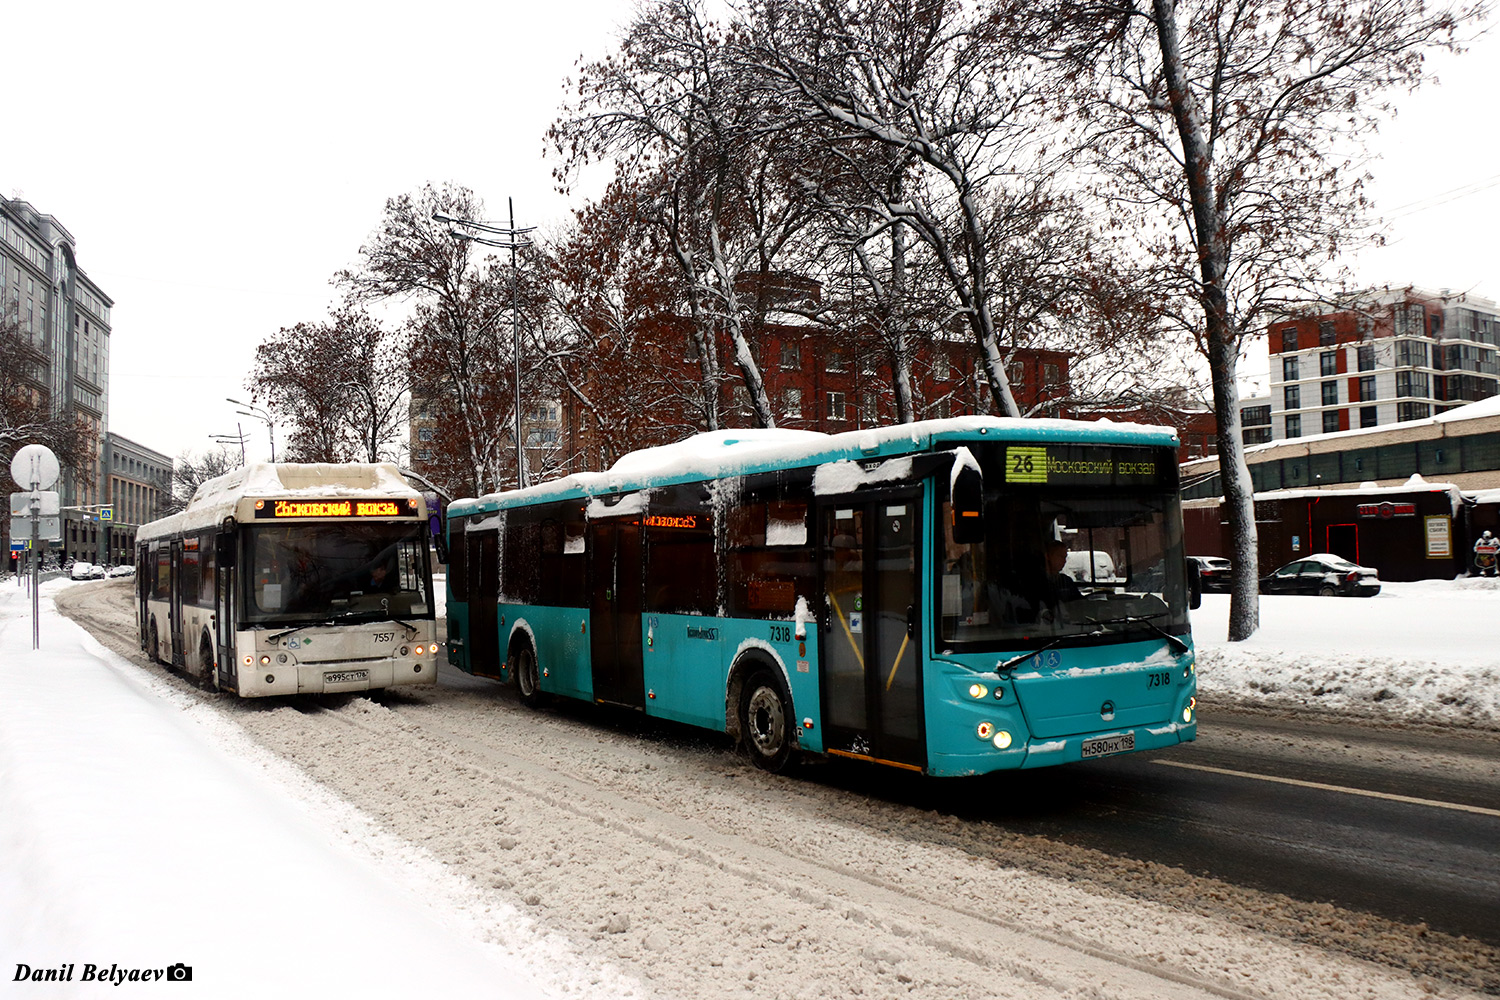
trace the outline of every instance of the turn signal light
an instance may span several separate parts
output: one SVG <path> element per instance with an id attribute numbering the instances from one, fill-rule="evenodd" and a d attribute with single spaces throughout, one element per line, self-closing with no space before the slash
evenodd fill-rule
<path id="1" fill-rule="evenodd" d="M 995 729 L 992 723 L 986 721 L 979 724 L 976 729 L 976 736 L 981 740 L 989 740 L 994 735 Z"/>
<path id="2" fill-rule="evenodd" d="M 261 665 L 269 665 L 271 661 L 270 655 L 263 655 L 260 659 Z"/>

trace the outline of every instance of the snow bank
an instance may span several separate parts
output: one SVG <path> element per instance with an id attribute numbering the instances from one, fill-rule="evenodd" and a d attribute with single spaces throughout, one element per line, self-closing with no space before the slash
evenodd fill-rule
<path id="1" fill-rule="evenodd" d="M 1465 579 L 1384 584 L 1380 595 L 1369 599 L 1278 595 L 1261 597 L 1261 629 L 1244 643 L 1226 642 L 1229 596 L 1208 594 L 1192 617 L 1200 688 L 1205 695 L 1277 707 L 1311 707 L 1413 721 L 1500 727 L 1500 579 Z"/>

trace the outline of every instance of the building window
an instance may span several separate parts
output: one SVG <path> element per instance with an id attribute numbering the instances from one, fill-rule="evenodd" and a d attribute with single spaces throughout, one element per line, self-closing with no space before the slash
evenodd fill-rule
<path id="1" fill-rule="evenodd" d="M 1320 346 L 1334 346 L 1336 342 L 1336 335 L 1333 321 L 1322 321 L 1319 326 L 1319 340 Z"/>
<path id="2" fill-rule="evenodd" d="M 1337 352 L 1325 352 L 1320 355 L 1320 371 L 1323 376 L 1329 376 L 1337 374 Z"/>
<path id="3" fill-rule="evenodd" d="M 1419 403 L 1402 401 L 1397 406 L 1397 421 L 1406 421 L 1426 418 L 1430 416 L 1430 405 L 1425 403 Z"/>
<path id="4" fill-rule="evenodd" d="M 1377 397 L 1376 384 L 1376 380 L 1374 376 L 1364 376 L 1359 379 L 1358 383 L 1360 400 L 1364 402 L 1373 402 Z"/>
<path id="5" fill-rule="evenodd" d="M 1295 357 L 1282 358 L 1283 368 L 1283 381 L 1296 381 L 1299 377 L 1299 359 Z"/>
<path id="6" fill-rule="evenodd" d="M 1397 336 L 1422 336 L 1425 332 L 1425 308 L 1419 304 L 1403 304 L 1395 307 L 1394 312 L 1394 331 Z"/>
<path id="7" fill-rule="evenodd" d="M 1328 381 L 1321 384 L 1321 402 L 1323 406 L 1338 405 L 1338 383 L 1335 381 Z"/>
<path id="8" fill-rule="evenodd" d="M 1271 408 L 1269 404 L 1241 407 L 1241 423 L 1245 426 L 1264 426 L 1269 427 L 1271 423 Z"/>
<path id="9" fill-rule="evenodd" d="M 932 374 L 935 379 L 945 380 L 950 377 L 949 363 L 946 355 L 940 351 L 934 356 L 932 367 Z"/>
<path id="10" fill-rule="evenodd" d="M 1296 386 L 1288 386 L 1284 388 L 1284 409 L 1289 410 L 1299 409 L 1300 405 L 1300 387 Z"/>
<path id="11" fill-rule="evenodd" d="M 1281 335 L 1281 348 L 1282 352 L 1292 352 L 1298 350 L 1298 336 L 1296 327 L 1287 327 L 1282 330 Z"/>
<path id="12" fill-rule="evenodd" d="M 782 344 L 780 354 L 780 367 L 784 370 L 799 370 L 801 366 L 800 361 L 800 346 L 795 344 Z"/>
<path id="13" fill-rule="evenodd" d="M 1422 341 L 1411 339 L 1396 340 L 1395 366 L 1399 367 L 1414 366 L 1425 367 L 1429 366 L 1428 345 Z"/>
<path id="14" fill-rule="evenodd" d="M 1058 364 L 1048 363 L 1043 363 L 1043 381 L 1044 387 L 1049 388 L 1056 387 L 1061 384 L 1060 367 Z"/>
<path id="15" fill-rule="evenodd" d="M 418 440 L 422 442 L 431 442 L 434 438 L 434 431 L 430 428 L 420 428 L 418 431 Z"/>
<path id="16" fill-rule="evenodd" d="M 789 388 L 783 391 L 783 417 L 801 418 L 801 406 L 802 394 L 800 388 Z"/>
<path id="17" fill-rule="evenodd" d="M 1288 438 L 1296 438 L 1301 436 L 1301 426 L 1300 415 L 1290 415 L 1285 417 L 1285 436 Z"/>
<path id="18" fill-rule="evenodd" d="M 840 372 L 845 370 L 845 364 L 843 353 L 837 349 L 830 349 L 827 354 L 827 363 L 826 370 L 830 372 Z"/>
<path id="19" fill-rule="evenodd" d="M 827 397 L 827 417 L 831 420 L 846 420 L 845 395 L 841 392 L 828 392 Z"/>
<path id="20" fill-rule="evenodd" d="M 1397 371 L 1396 376 L 1396 397 L 1430 397 L 1428 372 Z"/>
<path id="21" fill-rule="evenodd" d="M 1324 433 L 1332 433 L 1340 430 L 1340 419 L 1339 412 L 1335 410 L 1323 411 L 1322 418 L 1322 428 Z"/>

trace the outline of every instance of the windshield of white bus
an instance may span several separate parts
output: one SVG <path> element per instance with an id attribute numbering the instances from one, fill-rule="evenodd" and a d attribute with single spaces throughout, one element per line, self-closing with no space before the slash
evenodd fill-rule
<path id="1" fill-rule="evenodd" d="M 938 597 L 941 642 L 958 648 L 1005 649 L 1058 638 L 1102 639 L 1122 632 L 1152 634 L 1154 627 L 1178 634 L 1188 626 L 1186 572 L 1177 494 L 1150 487 L 1099 488 L 1041 483 L 1014 486 L 1005 482 L 998 467 L 985 468 L 984 541 L 966 544 L 954 542 L 950 503 L 939 504 L 940 536 L 945 542 L 940 557 Z"/>
<path id="2" fill-rule="evenodd" d="M 253 528 L 249 530 L 245 621 L 289 621 L 433 617 L 424 526 L 407 522 L 348 522 L 304 523 Z"/>

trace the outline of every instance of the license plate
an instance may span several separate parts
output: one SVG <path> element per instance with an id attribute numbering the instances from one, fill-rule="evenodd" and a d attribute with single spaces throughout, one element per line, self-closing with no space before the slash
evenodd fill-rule
<path id="1" fill-rule="evenodd" d="M 345 683 L 368 680 L 368 670 L 349 670 L 345 671 L 326 672 L 324 678 L 325 684 L 332 684 Z"/>
<path id="2" fill-rule="evenodd" d="M 1131 732 L 1125 734 L 1088 739 L 1081 744 L 1081 758 L 1099 757 L 1125 752 L 1134 751 L 1135 734 Z"/>

